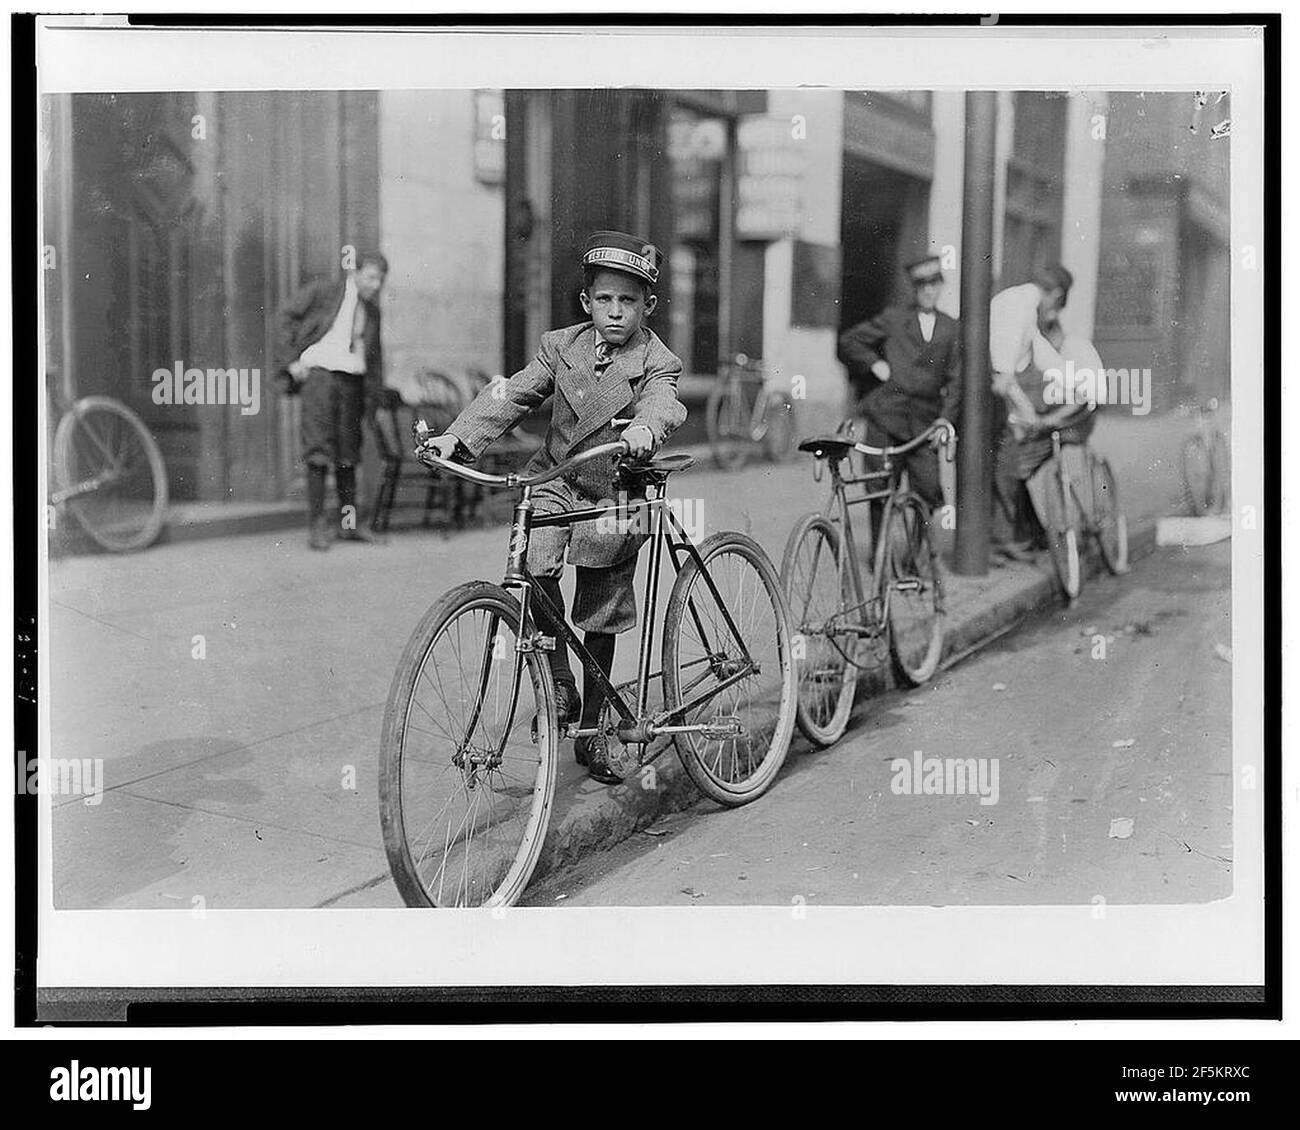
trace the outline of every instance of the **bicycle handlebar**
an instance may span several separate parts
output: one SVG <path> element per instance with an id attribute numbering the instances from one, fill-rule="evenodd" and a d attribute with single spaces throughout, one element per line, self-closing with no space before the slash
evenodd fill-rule
<path id="1" fill-rule="evenodd" d="M 862 454 L 880 457 L 890 457 L 905 454 L 939 436 L 939 444 L 948 449 L 947 458 L 951 461 L 954 457 L 954 453 L 957 442 L 957 434 L 953 425 L 936 423 L 931 425 L 922 433 L 901 445 L 885 447 L 876 447 L 860 442 L 854 442 L 854 449 Z"/>
<path id="2" fill-rule="evenodd" d="M 586 463 L 608 455 L 626 455 L 630 452 L 628 442 L 621 440 L 599 445 L 572 456 L 555 466 L 535 475 L 527 476 L 514 472 L 499 476 L 477 471 L 462 464 L 444 459 L 425 446 L 426 441 L 430 438 L 427 424 L 421 419 L 416 425 L 417 446 L 414 453 L 417 460 L 430 469 L 446 471 L 471 482 L 494 487 L 532 487 L 549 482 Z M 630 423 L 630 420 L 613 420 L 614 426 Z"/>

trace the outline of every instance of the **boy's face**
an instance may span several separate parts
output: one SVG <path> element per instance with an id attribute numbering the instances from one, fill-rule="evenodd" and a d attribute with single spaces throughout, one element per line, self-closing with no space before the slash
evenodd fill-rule
<path id="1" fill-rule="evenodd" d="M 639 329 L 656 304 L 656 296 L 647 293 L 640 282 L 632 276 L 614 271 L 601 271 L 593 279 L 589 288 L 583 290 L 580 297 L 583 309 L 591 317 L 599 335 L 612 345 L 622 345 Z"/>

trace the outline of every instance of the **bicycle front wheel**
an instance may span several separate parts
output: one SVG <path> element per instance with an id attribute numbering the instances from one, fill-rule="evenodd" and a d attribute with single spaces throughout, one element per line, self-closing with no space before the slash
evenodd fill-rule
<path id="1" fill-rule="evenodd" d="M 705 540 L 698 548 L 703 568 L 691 557 L 678 575 L 665 613 L 662 664 L 666 708 L 697 703 L 673 717 L 672 725 L 705 725 L 709 730 L 674 734 L 675 744 L 686 771 L 700 790 L 722 805 L 737 806 L 756 799 L 770 786 L 785 759 L 795 722 L 797 687 L 787 611 L 776 572 L 760 545 L 740 533 L 718 533 Z"/>
<path id="2" fill-rule="evenodd" d="M 941 659 L 944 639 L 944 608 L 942 580 L 938 558 L 931 539 L 928 506 L 916 495 L 906 495 L 896 501 L 891 511 L 887 533 L 888 558 L 881 583 L 889 588 L 887 594 L 891 649 L 898 671 L 913 686 L 921 685 L 932 677 Z"/>
<path id="3" fill-rule="evenodd" d="M 100 547 L 111 552 L 129 552 L 147 547 L 159 536 L 168 502 L 167 474 L 162 455 L 149 430 L 135 413 L 112 398 L 95 396 L 78 399 L 58 423 L 52 453 L 57 490 L 71 492 L 65 505 L 86 534 Z"/>
<path id="4" fill-rule="evenodd" d="M 747 460 L 753 441 L 750 431 L 750 413 L 743 383 L 738 380 L 721 377 L 710 394 L 706 409 L 706 427 L 711 452 L 715 465 L 721 470 L 736 470 L 743 466 Z"/>
<path id="5" fill-rule="evenodd" d="M 795 524 L 787 541 L 780 575 L 790 611 L 798 682 L 796 721 L 801 731 L 812 743 L 828 746 L 842 737 L 850 718 L 857 681 L 861 639 L 857 630 L 861 617 L 861 604 L 854 599 L 849 560 L 840 558 L 841 536 L 833 524 L 821 514 L 807 514 Z"/>
<path id="6" fill-rule="evenodd" d="M 1077 598 L 1081 589 L 1081 570 L 1077 526 L 1072 498 L 1067 497 L 1065 484 L 1063 484 L 1059 468 L 1053 466 L 1044 490 L 1045 524 L 1050 553 L 1064 593 L 1071 602 Z"/>
<path id="7" fill-rule="evenodd" d="M 1092 515 L 1096 539 L 1104 563 L 1111 574 L 1122 574 L 1128 571 L 1128 545 L 1126 519 L 1119 508 L 1117 488 L 1113 474 L 1107 460 L 1093 454 L 1090 460 Z"/>
<path id="8" fill-rule="evenodd" d="M 553 801 L 558 761 L 558 731 L 550 670 L 539 651 L 515 652 L 521 628 L 519 603 L 501 587 L 480 581 L 464 584 L 444 595 L 421 620 L 405 649 L 392 684 L 384 716 L 380 753 L 380 814 L 384 844 L 397 888 L 408 906 L 471 907 L 513 904 L 524 890 L 539 858 Z"/>

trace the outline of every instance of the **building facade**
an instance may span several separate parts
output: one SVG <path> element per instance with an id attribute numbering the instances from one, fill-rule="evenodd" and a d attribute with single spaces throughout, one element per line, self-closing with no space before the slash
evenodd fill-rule
<path id="1" fill-rule="evenodd" d="M 510 373 L 528 361 L 542 331 L 578 320 L 579 254 L 587 231 L 608 226 L 642 233 L 666 251 L 653 326 L 686 364 L 680 391 L 693 412 L 680 441 L 703 438 L 703 405 L 722 359 L 741 353 L 762 359 L 774 378 L 798 389 L 799 428 L 809 432 L 832 426 L 847 413 L 847 383 L 835 349 L 840 332 L 905 293 L 904 262 L 929 251 L 941 255 L 949 282 L 940 305 L 959 315 L 964 95 L 948 91 L 436 90 L 113 95 L 52 98 L 46 102 L 45 243 L 57 249 L 58 269 L 46 271 L 46 343 L 50 374 L 69 393 L 109 392 L 133 406 L 160 436 L 176 499 L 210 502 L 282 500 L 300 490 L 294 402 L 279 401 L 270 379 L 273 324 L 280 304 L 308 277 L 340 273 L 346 249 L 378 245 L 392 264 L 383 300 L 387 381 L 401 390 L 425 367 L 453 375 Z M 1104 94 L 1004 91 L 1000 96 L 993 270 L 997 287 L 1025 281 L 1036 267 L 1060 259 L 1077 277 L 1066 318 L 1079 333 L 1097 331 L 1101 351 L 1142 340 L 1161 363 L 1215 372 L 1211 337 L 1185 345 L 1153 309 L 1143 337 L 1115 319 L 1145 275 L 1129 271 L 1137 247 L 1168 269 L 1177 248 L 1180 310 L 1189 318 L 1216 310 L 1217 234 L 1226 207 L 1195 172 L 1198 153 L 1179 151 L 1183 179 L 1141 180 L 1151 116 L 1120 128 Z M 265 378 L 260 413 L 250 418 L 233 406 L 159 406 L 151 401 L 151 372 L 178 362 L 197 367 L 259 366 Z"/>

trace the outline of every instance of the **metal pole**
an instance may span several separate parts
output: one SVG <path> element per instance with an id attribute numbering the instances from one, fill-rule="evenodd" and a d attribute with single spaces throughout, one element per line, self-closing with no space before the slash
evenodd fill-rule
<path id="1" fill-rule="evenodd" d="M 996 437 L 990 435 L 989 315 L 992 274 L 997 97 L 994 91 L 966 93 L 960 302 L 964 371 L 960 433 L 955 572 L 975 576 L 987 574 L 992 493 L 993 445 Z"/>

